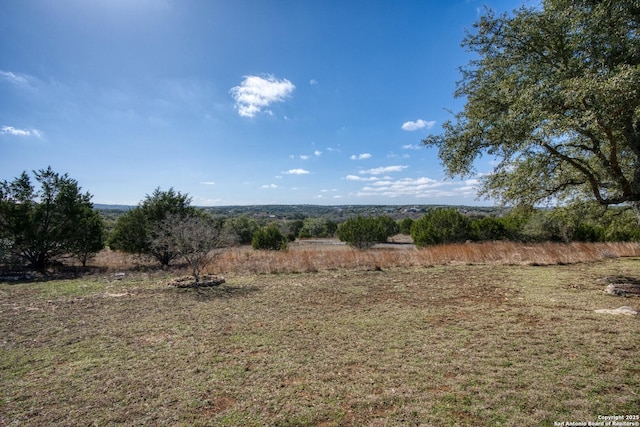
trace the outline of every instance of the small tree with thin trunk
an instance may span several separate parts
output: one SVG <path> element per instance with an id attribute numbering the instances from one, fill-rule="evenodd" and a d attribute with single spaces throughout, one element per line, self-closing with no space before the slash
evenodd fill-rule
<path id="1" fill-rule="evenodd" d="M 221 249 L 228 245 L 229 240 L 226 230 L 221 222 L 215 220 L 208 215 L 199 213 L 194 215 L 186 216 L 171 214 L 161 221 L 158 228 L 159 232 L 154 237 L 151 245 L 164 246 L 169 251 L 176 253 L 190 265 L 196 286 L 200 284 L 201 273 L 215 258 Z"/>

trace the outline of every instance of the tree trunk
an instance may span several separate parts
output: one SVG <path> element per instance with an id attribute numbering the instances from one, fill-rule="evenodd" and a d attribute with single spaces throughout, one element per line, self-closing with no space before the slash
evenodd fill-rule
<path id="1" fill-rule="evenodd" d="M 32 264 L 35 269 L 39 270 L 43 270 L 46 268 L 48 261 L 48 257 L 46 252 L 39 252 L 33 259 Z"/>

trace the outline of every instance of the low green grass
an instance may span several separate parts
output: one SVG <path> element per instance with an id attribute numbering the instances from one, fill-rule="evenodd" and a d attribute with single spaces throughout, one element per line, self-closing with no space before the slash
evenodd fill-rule
<path id="1" fill-rule="evenodd" d="M 296 274 L 228 275 L 226 284 L 209 289 L 178 289 L 167 286 L 168 277 L 131 274 L 117 281 L 110 275 L 71 280 L 0 285 L 0 425 L 67 425 L 358 426 L 454 425 L 469 426 L 553 425 L 557 422 L 596 421 L 598 415 L 638 414 L 640 406 L 640 325 L 638 317 L 595 314 L 594 309 L 639 304 L 640 300 L 603 295 L 606 277 L 620 275 L 640 278 L 639 259 L 615 259 L 595 263 L 557 266 L 462 265 L 359 271 L 338 270 Z"/>

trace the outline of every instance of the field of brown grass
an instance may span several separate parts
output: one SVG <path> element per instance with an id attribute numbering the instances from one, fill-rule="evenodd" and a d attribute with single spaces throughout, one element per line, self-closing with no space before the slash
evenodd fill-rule
<path id="1" fill-rule="evenodd" d="M 288 251 L 257 251 L 248 246 L 232 248 L 221 253 L 206 272 L 214 274 L 243 273 L 270 274 L 275 273 L 299 273 L 341 269 L 354 270 L 369 270 L 404 267 L 420 267 L 457 264 L 534 265 L 570 264 L 596 261 L 610 258 L 640 256 L 640 243 L 572 243 L 568 244 L 552 243 L 528 244 L 508 242 L 489 242 L 439 245 L 417 250 L 412 244 L 393 244 L 379 245 L 372 250 L 360 251 L 341 244 L 336 240 L 329 239 L 312 241 L 298 241 L 291 245 Z M 152 260 L 106 250 L 99 254 L 92 264 L 96 266 L 113 270 L 126 270 L 141 267 L 152 267 L 157 264 Z"/>
<path id="2" fill-rule="evenodd" d="M 638 316 L 618 316 L 595 313 L 597 309 L 639 304 L 640 299 L 604 295 L 605 284 L 620 277 L 640 279 L 640 258 L 614 258 L 626 251 L 638 257 L 638 245 L 583 245 L 491 246 L 471 244 L 422 250 L 381 248 L 361 253 L 345 247 L 300 245 L 283 254 L 238 249 L 221 255 L 213 270 L 225 273 L 226 283 L 210 289 L 177 289 L 166 285 L 170 278 L 183 272 L 155 270 L 145 260 L 119 259 L 115 253 L 101 253 L 103 267 L 99 272 L 75 279 L 0 284 L 0 426 L 28 425 L 329 426 L 552 426 L 556 423 L 597 421 L 599 415 L 636 415 L 640 406 L 640 325 Z"/>

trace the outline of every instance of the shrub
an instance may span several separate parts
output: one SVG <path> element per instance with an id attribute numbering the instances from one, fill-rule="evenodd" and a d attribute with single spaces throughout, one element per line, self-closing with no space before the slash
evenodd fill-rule
<path id="1" fill-rule="evenodd" d="M 494 217 L 484 217 L 484 218 L 472 220 L 470 224 L 470 229 L 472 240 L 479 241 L 502 240 L 506 240 L 508 236 L 506 228 L 502 220 Z"/>
<path id="2" fill-rule="evenodd" d="M 627 210 L 622 212 L 612 213 L 612 219 L 606 228 L 605 232 L 605 236 L 606 241 L 640 241 L 640 228 L 638 225 L 637 219 L 631 210 Z"/>
<path id="3" fill-rule="evenodd" d="M 394 235 L 398 234 L 400 232 L 400 228 L 397 222 L 390 217 L 385 215 L 375 218 L 379 223 L 385 230 L 386 236 L 387 238 Z M 385 240 L 386 242 L 386 237 Z"/>
<path id="4" fill-rule="evenodd" d="M 338 226 L 337 235 L 340 240 L 347 243 L 351 246 L 361 250 L 370 248 L 377 243 L 385 243 L 388 237 L 387 230 L 383 222 L 377 218 L 364 218 L 359 216 L 348 220 Z"/>
<path id="5" fill-rule="evenodd" d="M 288 246 L 288 240 L 274 223 L 259 229 L 253 234 L 252 245 L 253 249 L 262 250 L 286 250 Z"/>
<path id="6" fill-rule="evenodd" d="M 414 222 L 415 221 L 411 218 L 405 218 L 400 221 L 399 226 L 400 233 L 406 235 L 410 235 L 411 233 L 411 228 Z"/>
<path id="7" fill-rule="evenodd" d="M 332 237 L 336 232 L 337 226 L 335 222 L 322 218 L 305 218 L 303 221 L 303 225 L 300 229 L 298 234 L 300 238 L 319 238 Z"/>
<path id="8" fill-rule="evenodd" d="M 245 215 L 243 215 L 238 217 L 228 220 L 228 225 L 232 233 L 236 235 L 240 244 L 251 244 L 252 242 L 255 231 L 259 229 L 259 225 L 256 220 Z"/>
<path id="9" fill-rule="evenodd" d="M 421 218 L 415 221 L 411 229 L 411 235 L 417 247 L 422 247 L 435 244 L 463 242 L 467 240 L 471 237 L 470 230 L 470 222 L 468 218 L 453 208 L 438 208 L 429 211 Z"/>

